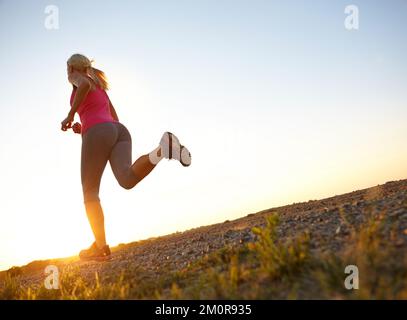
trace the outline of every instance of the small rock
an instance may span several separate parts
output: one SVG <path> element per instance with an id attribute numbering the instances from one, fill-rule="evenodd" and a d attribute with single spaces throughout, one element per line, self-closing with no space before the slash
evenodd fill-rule
<path id="1" fill-rule="evenodd" d="M 352 205 L 348 203 L 347 203 L 343 205 L 342 208 L 347 209 L 348 210 L 352 208 Z"/>
<path id="2" fill-rule="evenodd" d="M 337 234 L 339 234 L 341 230 L 341 226 L 338 226 L 338 227 L 335 232 Z"/>
<path id="3" fill-rule="evenodd" d="M 405 211 L 403 208 L 400 208 L 400 209 L 393 211 L 389 213 L 389 216 L 394 217 L 396 217 L 401 215 L 406 212 Z"/>
<path id="4" fill-rule="evenodd" d="M 227 230 L 224 234 L 223 236 L 227 238 L 231 238 L 232 237 L 234 232 L 231 230 Z"/>
<path id="5" fill-rule="evenodd" d="M 240 244 L 253 241 L 254 239 L 254 235 L 251 233 L 247 233 L 245 234 L 240 238 L 239 242 Z"/>

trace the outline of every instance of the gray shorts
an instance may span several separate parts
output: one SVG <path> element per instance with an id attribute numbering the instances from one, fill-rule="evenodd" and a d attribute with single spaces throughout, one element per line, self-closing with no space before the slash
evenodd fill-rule
<path id="1" fill-rule="evenodd" d="M 118 122 L 102 122 L 94 125 L 88 129 L 82 137 L 81 160 L 81 178 L 84 200 L 85 203 L 89 201 L 100 201 L 99 196 L 99 191 L 101 178 L 107 163 L 109 161 L 115 177 L 121 186 L 126 189 L 130 189 L 134 187 L 139 180 L 131 168 L 132 164 L 132 142 L 130 133 L 122 123 Z"/>

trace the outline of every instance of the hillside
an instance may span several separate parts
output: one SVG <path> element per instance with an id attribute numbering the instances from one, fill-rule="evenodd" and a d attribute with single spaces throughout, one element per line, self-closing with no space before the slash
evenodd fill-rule
<path id="1" fill-rule="evenodd" d="M 253 299 L 294 298 L 305 299 L 314 298 L 343 299 L 398 298 L 407 299 L 407 180 L 401 180 L 324 199 L 292 204 L 249 214 L 242 218 L 118 246 L 112 249 L 113 259 L 108 262 L 80 262 L 76 257 L 33 262 L 25 266 L 12 268 L 0 273 L 0 299 L 60 298 L 65 299 L 156 299 L 226 299 L 230 298 Z M 48 290 L 43 287 L 45 267 L 50 264 L 57 265 L 61 273 L 60 290 Z M 360 290 L 345 290 L 343 284 L 345 277 L 344 270 L 347 264 L 358 265 L 360 277 Z"/>

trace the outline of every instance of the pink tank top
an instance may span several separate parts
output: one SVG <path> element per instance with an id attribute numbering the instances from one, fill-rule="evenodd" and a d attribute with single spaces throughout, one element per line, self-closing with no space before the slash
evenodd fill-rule
<path id="1" fill-rule="evenodd" d="M 96 86 L 94 90 L 89 91 L 87 95 L 79 107 L 78 106 L 77 112 L 79 115 L 82 127 L 81 134 L 84 135 L 89 128 L 98 123 L 107 122 L 119 122 L 114 119 L 110 112 L 109 98 L 106 92 L 102 89 Z M 71 95 L 70 102 L 72 107 L 77 88 L 74 88 Z"/>

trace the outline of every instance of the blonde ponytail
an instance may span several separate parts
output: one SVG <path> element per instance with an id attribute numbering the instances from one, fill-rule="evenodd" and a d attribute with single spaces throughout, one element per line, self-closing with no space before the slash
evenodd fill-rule
<path id="1" fill-rule="evenodd" d="M 104 90 L 108 90 L 109 89 L 109 85 L 105 73 L 102 71 L 93 67 L 92 68 L 92 64 L 93 60 L 90 60 L 85 56 L 81 54 L 73 54 L 67 61 L 68 65 L 73 66 L 75 70 L 76 69 L 80 71 L 85 71 L 94 81 L 97 85 L 99 87 Z"/>
<path id="2" fill-rule="evenodd" d="M 104 72 L 100 70 L 93 67 L 90 67 L 89 70 L 89 75 L 96 83 L 100 88 L 104 90 L 108 90 L 109 89 L 109 85 L 107 79 L 107 78 Z"/>

